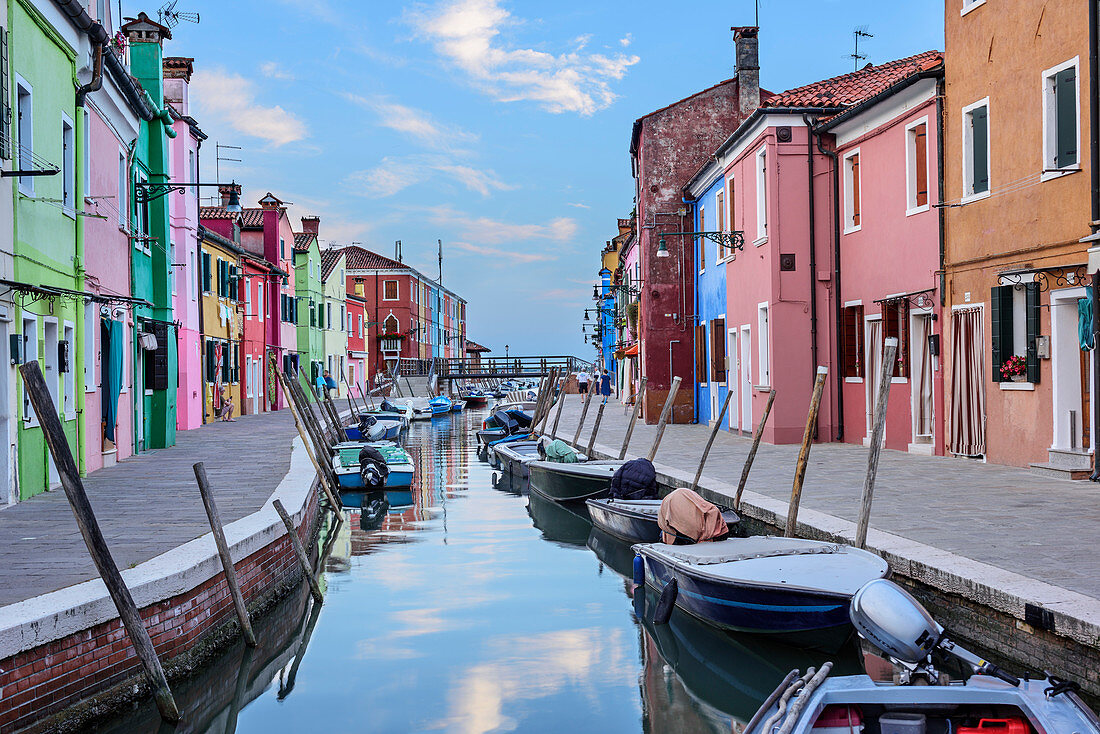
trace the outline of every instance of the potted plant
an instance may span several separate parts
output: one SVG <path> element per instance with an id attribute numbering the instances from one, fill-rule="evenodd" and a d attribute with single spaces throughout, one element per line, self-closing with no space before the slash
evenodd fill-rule
<path id="1" fill-rule="evenodd" d="M 635 301 L 629 304 L 627 308 L 627 314 L 630 326 L 632 332 L 637 333 L 637 327 L 639 311 L 639 303 Z"/>
<path id="2" fill-rule="evenodd" d="M 1002 380 L 1007 381 L 1026 381 L 1026 376 L 1027 366 L 1025 357 L 1020 355 L 1013 355 L 1004 361 L 1000 368 Z"/>

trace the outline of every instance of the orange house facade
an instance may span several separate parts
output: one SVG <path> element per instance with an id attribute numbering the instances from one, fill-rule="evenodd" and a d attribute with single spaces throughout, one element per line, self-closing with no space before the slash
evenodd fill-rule
<path id="1" fill-rule="evenodd" d="M 1050 3 L 1038 1 L 947 0 L 945 11 L 946 64 L 942 164 L 944 248 L 944 359 L 947 453 L 1001 464 L 1031 466 L 1068 478 L 1083 478 L 1091 470 L 1095 430 L 1091 391 L 1091 351 L 1082 350 L 1079 337 L 1079 301 L 1086 296 L 1092 196 L 1089 144 L 1089 21 L 1086 3 Z"/>

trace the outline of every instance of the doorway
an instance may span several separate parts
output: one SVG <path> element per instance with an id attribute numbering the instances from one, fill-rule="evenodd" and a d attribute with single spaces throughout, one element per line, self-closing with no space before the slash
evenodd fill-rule
<path id="1" fill-rule="evenodd" d="M 935 364 L 928 338 L 932 332 L 933 318 L 931 310 L 914 310 L 910 311 L 910 373 L 911 411 L 912 419 L 910 452 L 931 454 L 934 448 L 935 413 L 933 395 L 933 375 Z"/>
<path id="2" fill-rule="evenodd" d="M 1091 401 L 1090 390 L 1091 352 L 1081 350 L 1078 332 L 1078 302 L 1086 296 L 1085 288 L 1071 288 L 1051 292 L 1051 354 L 1053 423 L 1052 450 L 1086 453 L 1091 447 Z"/>
<path id="3" fill-rule="evenodd" d="M 872 317 L 868 317 L 865 322 L 865 337 L 864 341 L 866 351 L 865 358 L 865 423 L 866 429 L 863 444 L 869 447 L 879 386 L 880 373 L 882 368 L 883 348 L 883 323 L 881 314 Z M 885 442 L 885 430 L 882 437 Z"/>
<path id="4" fill-rule="evenodd" d="M 43 321 L 43 346 L 42 371 L 53 405 L 53 411 L 55 415 L 61 415 L 60 400 L 60 379 L 58 345 L 58 323 L 56 318 L 46 317 Z M 51 452 L 47 450 L 48 474 L 48 485 L 51 489 L 60 485 L 60 477 Z"/>
<path id="5" fill-rule="evenodd" d="M 16 499 L 13 473 L 13 469 L 16 465 L 11 438 L 11 419 L 9 395 L 13 394 L 11 386 L 12 369 L 5 365 L 0 366 L 0 398 L 0 444 L 3 448 L 5 459 L 0 465 L 0 501 L 7 504 L 13 503 Z M 6 307 L 1 307 L 0 312 L 0 344 L 8 345 L 11 325 Z"/>
<path id="6" fill-rule="evenodd" d="M 740 357 L 741 387 L 740 393 L 741 403 L 741 412 L 740 423 L 742 432 L 750 431 L 753 424 L 752 411 L 751 347 L 751 327 L 747 324 L 740 327 L 740 348 L 739 353 Z"/>
<path id="7" fill-rule="evenodd" d="M 729 399 L 730 405 L 728 419 L 728 427 L 734 431 L 740 430 L 739 407 L 740 360 L 738 356 L 738 330 L 730 327 L 727 334 L 727 382 L 731 395 Z"/>

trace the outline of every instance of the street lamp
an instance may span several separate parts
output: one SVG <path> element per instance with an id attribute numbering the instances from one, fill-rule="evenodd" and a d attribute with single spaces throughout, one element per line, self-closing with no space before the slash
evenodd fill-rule
<path id="1" fill-rule="evenodd" d="M 509 349 L 509 345 L 505 344 L 506 360 L 508 357 Z"/>

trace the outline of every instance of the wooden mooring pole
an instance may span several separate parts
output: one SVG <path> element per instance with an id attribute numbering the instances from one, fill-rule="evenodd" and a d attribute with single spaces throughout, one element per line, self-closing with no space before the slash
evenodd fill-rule
<path id="1" fill-rule="evenodd" d="M 741 497 L 746 485 L 749 474 L 761 441 L 762 434 L 767 421 L 775 399 L 776 392 L 773 388 L 769 394 L 762 417 L 759 422 L 755 432 L 753 442 L 745 462 L 736 492 L 733 510 L 739 510 L 740 506 Z"/>
<path id="2" fill-rule="evenodd" d="M 592 454 L 595 443 L 596 436 L 600 426 L 606 403 L 601 400 L 585 454 L 588 459 L 592 461 Z"/>
<path id="3" fill-rule="evenodd" d="M 677 376 L 673 380 L 668 396 L 662 410 L 657 427 L 657 432 L 653 444 L 647 457 L 650 462 L 653 462 L 657 453 L 660 442 L 661 442 L 667 421 L 673 409 L 674 400 L 681 383 L 681 378 Z"/>
<path id="4" fill-rule="evenodd" d="M 230 593 L 246 645 L 254 648 L 257 644 L 243 596 L 240 590 L 233 561 L 226 541 L 220 516 L 212 494 L 203 461 L 193 464 L 193 469 L 198 485 L 200 494 L 212 531 L 216 546 L 223 568 Z"/>
<path id="5" fill-rule="evenodd" d="M 557 368 L 551 368 L 550 378 L 547 381 L 547 394 L 545 403 L 543 407 L 543 414 L 539 434 L 541 435 L 545 433 L 546 428 L 554 401 L 554 392 L 558 382 L 558 376 L 559 372 Z"/>
<path id="6" fill-rule="evenodd" d="M 273 503 L 275 509 L 283 523 L 289 536 L 289 540 L 303 572 L 310 586 L 311 595 L 318 604 L 322 604 L 324 600 L 304 547 L 298 536 L 294 525 L 280 500 L 276 499 Z"/>
<path id="7" fill-rule="evenodd" d="M 111 555 L 89 501 L 50 394 L 38 363 L 35 359 L 20 366 L 25 392 L 34 410 L 66 495 L 85 543 L 114 603 L 144 671 L 153 687 L 155 701 L 162 719 L 173 724 L 180 720 L 180 714 L 153 644 L 135 603 Z"/>
<path id="8" fill-rule="evenodd" d="M 856 548 L 865 548 L 878 463 L 884 435 L 887 406 L 898 343 L 898 339 L 894 337 L 885 338 L 883 359 L 874 412 L 870 450 L 868 456 L 868 465 L 861 500 L 855 540 Z"/>
<path id="9" fill-rule="evenodd" d="M 826 366 L 818 366 L 817 372 L 802 442 L 796 465 L 796 473 L 794 478 L 785 529 L 785 537 L 794 537 L 800 500 L 810 451 L 816 426 L 818 413 L 828 371 Z"/>
<path id="10" fill-rule="evenodd" d="M 619 455 L 619 460 L 625 459 L 631 437 L 642 407 L 646 390 L 647 377 L 642 377 L 640 383 L 639 391 L 635 397 L 635 403 L 632 414 Z"/>
<path id="11" fill-rule="evenodd" d="M 301 407 L 296 396 L 290 388 L 288 378 L 276 369 L 276 376 L 282 388 L 307 454 L 320 478 L 322 488 L 325 493 L 331 508 L 336 512 L 342 510 L 342 504 L 338 497 L 338 493 L 334 470 L 327 452 L 328 448 L 323 442 L 315 443 L 319 439 L 312 439 L 307 435 L 306 422 L 301 412 Z M 310 443 L 314 443 L 312 450 Z"/>
<path id="12" fill-rule="evenodd" d="M 579 448 L 579 441 L 582 429 L 591 400 L 592 394 L 590 390 L 586 395 L 583 405 L 579 421 L 572 443 L 572 447 Z"/>
<path id="13" fill-rule="evenodd" d="M 690 488 L 692 492 L 697 489 L 703 470 L 706 461 L 716 436 L 722 425 L 723 420 L 726 414 L 733 392 L 727 390 L 727 395 L 720 412 L 713 424 L 711 432 L 701 457 L 697 470 Z"/>
<path id="14" fill-rule="evenodd" d="M 567 382 L 567 378 L 564 378 L 561 383 L 562 387 L 558 397 L 558 404 L 550 436 L 551 440 L 556 439 L 559 422 L 567 394 L 565 389 Z"/>

